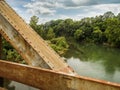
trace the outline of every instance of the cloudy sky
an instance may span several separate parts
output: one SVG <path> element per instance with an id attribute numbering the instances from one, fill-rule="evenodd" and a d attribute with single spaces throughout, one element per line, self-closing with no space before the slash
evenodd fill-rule
<path id="1" fill-rule="evenodd" d="M 116 16 L 120 11 L 120 0 L 6 0 L 11 7 L 22 17 L 27 21 L 25 22 L 29 22 L 31 16 L 35 15 L 39 17 L 40 23 L 42 23 L 55 19 L 62 19 L 71 18 L 75 20 L 78 20 L 85 17 L 92 17 L 97 15 L 101 15 L 108 11 L 112 11 Z"/>

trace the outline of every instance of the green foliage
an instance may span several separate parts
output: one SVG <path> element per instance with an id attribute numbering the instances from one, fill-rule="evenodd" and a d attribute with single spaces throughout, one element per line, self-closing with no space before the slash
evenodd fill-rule
<path id="1" fill-rule="evenodd" d="M 44 29 L 44 25 L 38 25 L 39 18 L 36 16 L 32 16 L 30 20 L 30 24 L 29 24 L 40 36 L 44 38 L 45 37 L 45 33 L 43 27 Z"/>
<path id="2" fill-rule="evenodd" d="M 105 32 L 107 39 L 108 37 L 108 42 L 111 46 L 120 47 L 120 20 L 116 18 L 112 18 L 114 19 L 109 19 L 105 22 L 107 22 L 107 27 Z"/>
<path id="3" fill-rule="evenodd" d="M 102 31 L 98 28 L 100 27 L 94 27 L 93 34 L 94 43 L 95 42 L 101 42 L 102 38 Z"/>
<path id="4" fill-rule="evenodd" d="M 4 39 L 2 39 L 3 52 L 2 57 L 4 59 L 10 61 L 19 63 L 26 64 L 26 62 L 24 61 L 20 55 L 21 54 L 18 54 L 16 50 Z"/>
<path id="5" fill-rule="evenodd" d="M 6 58 L 7 60 L 19 63 L 24 63 L 25 65 L 25 62 L 17 52 L 15 49 L 11 50 L 12 49 L 5 51 L 6 53 Z"/>
<path id="6" fill-rule="evenodd" d="M 56 38 L 52 39 L 50 44 L 53 49 L 61 55 L 65 53 L 69 47 L 69 46 L 65 38 L 63 37 L 58 37 L 60 38 Z"/>
<path id="7" fill-rule="evenodd" d="M 117 17 L 120 21 L 120 13 L 118 13 Z"/>
<path id="8" fill-rule="evenodd" d="M 38 26 L 37 25 L 39 18 L 36 16 L 32 16 L 30 22 L 30 26 L 35 30 L 37 30 Z"/>
<path id="9" fill-rule="evenodd" d="M 52 40 L 50 39 L 55 38 L 55 34 L 52 28 L 49 28 L 48 33 L 47 31 L 46 39 L 48 40 Z"/>
<path id="10" fill-rule="evenodd" d="M 104 20 L 111 18 L 114 18 L 115 17 L 114 13 L 113 13 L 110 11 L 109 11 L 105 13 L 104 14 L 102 18 Z"/>
<path id="11" fill-rule="evenodd" d="M 82 42 L 97 43 L 112 46 L 116 47 L 120 47 L 120 16 L 120 12 L 116 17 L 110 10 L 102 15 L 94 17 L 88 18 L 84 18 L 78 21 L 73 21 L 72 19 L 68 19 L 62 20 L 61 19 L 55 20 L 50 21 L 44 24 L 38 25 L 38 17 L 34 16 L 31 19 L 30 24 L 35 31 L 46 40 L 52 41 L 50 42 L 51 46 L 58 52 L 62 51 L 61 46 L 62 46 L 60 42 L 58 45 L 58 41 L 62 42 L 62 41 L 58 39 L 59 37 L 63 37 L 68 40 L 68 42 L 72 41 L 70 39 L 71 37 L 78 42 Z M 67 49 L 69 47 L 65 47 L 67 51 Z M 56 39 L 57 38 L 57 41 Z"/>
<path id="12" fill-rule="evenodd" d="M 83 36 L 84 32 L 80 29 L 77 29 L 74 34 L 74 38 L 77 40 L 81 40 L 82 39 L 84 35 Z"/>
<path id="13" fill-rule="evenodd" d="M 64 52 L 67 51 L 68 47 L 68 45 L 65 38 L 63 37 L 54 38 L 56 37 L 56 33 L 55 33 L 53 28 L 51 27 L 54 26 L 61 22 L 61 20 L 57 20 L 56 22 L 52 21 L 47 23 L 43 25 L 37 25 L 38 21 L 39 18 L 35 16 L 33 16 L 32 18 L 31 16 L 30 25 L 40 36 L 42 36 L 46 41 L 47 39 L 47 41 L 51 46 L 54 50 L 60 54 L 66 53 Z M 70 22 L 68 21 L 70 20 L 66 20 L 66 23 Z M 60 28 L 62 27 L 57 27 Z M 64 33 L 63 31 L 62 33 Z"/>

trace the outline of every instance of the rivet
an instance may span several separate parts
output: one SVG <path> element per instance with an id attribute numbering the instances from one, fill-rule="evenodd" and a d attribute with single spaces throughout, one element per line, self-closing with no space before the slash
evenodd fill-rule
<path id="1" fill-rule="evenodd" d="M 38 53 L 41 53 L 41 51 L 38 51 Z"/>

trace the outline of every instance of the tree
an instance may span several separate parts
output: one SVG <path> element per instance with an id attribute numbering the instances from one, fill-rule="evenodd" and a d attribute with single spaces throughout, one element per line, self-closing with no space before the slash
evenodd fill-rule
<path id="1" fill-rule="evenodd" d="M 105 33 L 106 37 L 108 38 L 108 42 L 111 46 L 120 47 L 120 21 L 116 18 L 112 19 L 109 19 L 105 22 L 107 22 L 107 27 Z"/>
<path id="2" fill-rule="evenodd" d="M 67 19 L 63 20 L 59 19 L 58 20 L 54 20 L 47 22 L 46 23 L 41 25 L 37 25 L 38 21 L 39 18 L 35 16 L 31 17 L 30 25 L 41 35 L 44 39 L 51 40 L 56 37 L 64 37 L 68 40 L 73 39 L 70 37 L 74 37 L 74 40 L 88 42 L 96 43 L 96 42 L 100 44 L 106 43 L 113 44 L 117 46 L 119 46 L 120 41 L 119 38 L 120 37 L 119 34 L 120 34 L 119 31 L 120 13 L 116 16 L 110 11 L 107 12 L 103 14 L 105 15 L 102 15 L 94 17 L 88 18 L 90 17 L 84 18 L 78 21 L 74 21 L 71 19 Z"/>
<path id="3" fill-rule="evenodd" d="M 94 27 L 93 34 L 94 43 L 95 42 L 102 42 L 102 32 L 99 27 Z"/>
<path id="4" fill-rule="evenodd" d="M 74 34 L 74 38 L 77 40 L 82 40 L 83 39 L 83 35 L 84 33 L 81 29 L 77 29 Z"/>
<path id="5" fill-rule="evenodd" d="M 117 17 L 120 21 L 120 13 L 118 13 Z"/>
<path id="6" fill-rule="evenodd" d="M 37 23 L 38 23 L 39 19 L 37 16 L 32 16 L 30 21 L 30 25 L 37 33 L 39 31 Z"/>
<path id="7" fill-rule="evenodd" d="M 68 50 L 69 46 L 65 38 L 66 37 L 60 37 L 58 38 L 54 38 L 52 39 L 50 44 L 53 49 L 61 55 L 63 54 Z"/>
<path id="8" fill-rule="evenodd" d="M 104 14 L 102 17 L 103 20 L 105 20 L 109 18 L 114 18 L 115 17 L 114 13 L 113 13 L 110 11 L 109 11 L 105 13 Z"/>
<path id="9" fill-rule="evenodd" d="M 52 28 L 49 28 L 48 33 L 47 31 L 46 39 L 48 40 L 52 40 L 50 39 L 55 38 L 55 34 Z"/>

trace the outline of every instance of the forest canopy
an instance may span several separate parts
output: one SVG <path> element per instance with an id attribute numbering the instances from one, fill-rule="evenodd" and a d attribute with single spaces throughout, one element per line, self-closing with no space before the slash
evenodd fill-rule
<path id="1" fill-rule="evenodd" d="M 41 36 L 46 40 L 49 40 L 60 37 L 65 37 L 65 38 L 68 42 L 72 39 L 71 38 L 79 43 L 84 42 L 89 43 L 93 43 L 107 45 L 113 47 L 115 47 L 120 48 L 120 12 L 118 15 L 114 15 L 110 10 L 102 15 L 94 17 L 87 17 L 77 21 L 75 21 L 69 18 L 64 20 L 60 19 L 56 20 L 54 20 L 47 22 L 44 24 L 38 24 L 39 18 L 36 16 L 31 17 L 30 24 L 33 29 Z"/>

